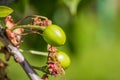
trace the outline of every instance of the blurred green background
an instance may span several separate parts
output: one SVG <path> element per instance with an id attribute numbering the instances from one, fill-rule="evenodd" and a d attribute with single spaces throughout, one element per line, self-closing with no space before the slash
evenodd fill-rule
<path id="1" fill-rule="evenodd" d="M 14 13 L 12 15 L 14 18 L 16 22 L 20 19 L 26 16 L 35 14 L 45 16 L 52 20 L 53 24 L 56 24 L 61 26 L 65 32 L 67 36 L 67 41 L 65 45 L 57 48 L 66 52 L 67 52 L 71 59 L 71 66 L 66 70 L 66 74 L 64 76 L 52 77 L 50 75 L 50 80 L 64 80 L 66 77 L 66 80 L 120 80 L 120 26 L 120 0 L 18 0 L 14 2 L 12 2 L 7 6 L 9 6 L 14 9 Z M 38 35 L 34 34 L 26 36 L 23 37 L 23 41 L 24 41 L 21 46 L 22 49 L 27 50 L 33 50 L 46 51 L 46 44 L 42 38 Z M 9 64 L 8 71 L 8 76 L 9 76 L 11 80 L 29 80 L 29 79 L 23 70 L 20 66 L 20 65 L 14 62 L 14 59 L 11 58 L 10 62 L 7 63 Z M 23 54 L 31 64 L 37 66 L 41 66 L 46 64 L 46 57 L 35 55 L 28 53 L 23 53 Z M 41 74 L 38 70 L 37 72 L 41 75 Z"/>

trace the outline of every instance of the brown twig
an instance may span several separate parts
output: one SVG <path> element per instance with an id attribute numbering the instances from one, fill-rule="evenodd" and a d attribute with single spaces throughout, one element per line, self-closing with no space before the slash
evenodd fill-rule
<path id="1" fill-rule="evenodd" d="M 7 50 L 15 59 L 21 66 L 25 71 L 27 75 L 28 75 L 31 80 L 42 80 L 34 70 L 28 62 L 21 53 L 9 40 L 6 36 L 5 29 L 4 30 L 0 24 L 0 39 L 2 43 L 3 43 Z"/>

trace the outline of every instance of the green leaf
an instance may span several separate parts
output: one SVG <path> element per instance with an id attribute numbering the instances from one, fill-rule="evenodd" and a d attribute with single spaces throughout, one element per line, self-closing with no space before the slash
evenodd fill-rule
<path id="1" fill-rule="evenodd" d="M 5 17 L 12 13 L 13 11 L 14 10 L 9 7 L 5 6 L 0 6 L 0 17 Z"/>
<path id="2" fill-rule="evenodd" d="M 70 10 L 71 14 L 75 15 L 76 14 L 78 5 L 81 0 L 63 0 L 63 1 L 66 5 L 66 7 L 67 5 Z"/>

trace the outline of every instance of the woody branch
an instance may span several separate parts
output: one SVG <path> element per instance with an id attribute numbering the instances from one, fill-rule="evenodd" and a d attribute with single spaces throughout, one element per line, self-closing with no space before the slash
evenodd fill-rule
<path id="1" fill-rule="evenodd" d="M 27 75 L 28 75 L 31 80 L 42 80 L 34 70 L 28 62 L 24 57 L 20 51 L 10 42 L 6 35 L 5 30 L 5 28 L 4 30 L 0 24 L 0 38 L 1 42 L 5 45 L 7 52 L 10 53 L 21 66 L 25 71 Z"/>

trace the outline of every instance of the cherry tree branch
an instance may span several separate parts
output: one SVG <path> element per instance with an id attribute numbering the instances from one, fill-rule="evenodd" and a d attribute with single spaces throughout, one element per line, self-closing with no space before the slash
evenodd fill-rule
<path id="1" fill-rule="evenodd" d="M 24 57 L 20 51 L 12 44 L 6 36 L 5 29 L 4 30 L 0 24 L 0 39 L 1 41 L 5 46 L 7 50 L 15 59 L 21 66 L 24 70 L 31 80 L 41 80 L 43 79 L 39 78 L 39 76 L 35 71 Z"/>

